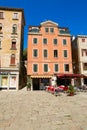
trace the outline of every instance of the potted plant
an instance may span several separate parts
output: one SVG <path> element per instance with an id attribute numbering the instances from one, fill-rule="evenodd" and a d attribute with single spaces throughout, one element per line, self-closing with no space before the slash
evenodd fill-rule
<path id="1" fill-rule="evenodd" d="M 26 88 L 27 86 L 27 91 L 31 90 L 31 85 L 32 81 L 31 83 L 31 77 L 29 76 L 27 76 L 27 84 Z"/>
<path id="2" fill-rule="evenodd" d="M 27 83 L 27 91 L 31 90 L 31 83 Z"/>
<path id="3" fill-rule="evenodd" d="M 69 87 L 67 91 L 68 92 L 68 96 L 74 96 L 75 94 L 74 86 L 73 85 L 69 85 Z"/>

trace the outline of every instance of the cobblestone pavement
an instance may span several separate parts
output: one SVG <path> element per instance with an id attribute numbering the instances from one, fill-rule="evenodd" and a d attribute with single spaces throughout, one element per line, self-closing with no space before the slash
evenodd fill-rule
<path id="1" fill-rule="evenodd" d="M 62 96 L 57 96 L 57 97 L 50 93 L 43 91 L 31 91 L 19 90 L 21 91 L 11 92 L 13 91 L 8 92 L 4 91 L 0 91 L 0 130 L 87 130 L 87 93 L 85 93 L 81 92 L 74 96 L 68 96 L 65 94 L 60 95 Z"/>

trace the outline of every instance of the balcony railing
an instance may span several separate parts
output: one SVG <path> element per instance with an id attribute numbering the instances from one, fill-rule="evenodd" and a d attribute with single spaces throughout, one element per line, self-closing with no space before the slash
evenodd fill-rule
<path id="1" fill-rule="evenodd" d="M 69 30 L 60 30 L 60 32 L 59 30 L 60 34 L 70 34 Z"/>
<path id="2" fill-rule="evenodd" d="M 31 29 L 30 28 L 29 33 L 40 33 L 39 29 Z"/>

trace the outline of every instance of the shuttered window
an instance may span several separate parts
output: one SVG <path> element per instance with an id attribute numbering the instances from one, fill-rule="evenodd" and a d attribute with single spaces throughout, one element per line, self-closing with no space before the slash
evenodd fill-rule
<path id="1" fill-rule="evenodd" d="M 3 19 L 3 12 L 0 12 L 0 19 Z"/>
<path id="2" fill-rule="evenodd" d="M 15 54 L 13 54 L 11 55 L 11 59 L 10 63 L 11 65 L 15 65 Z"/>

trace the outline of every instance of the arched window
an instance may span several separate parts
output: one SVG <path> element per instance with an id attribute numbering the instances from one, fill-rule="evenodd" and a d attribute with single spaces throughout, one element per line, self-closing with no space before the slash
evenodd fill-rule
<path id="1" fill-rule="evenodd" d="M 12 27 L 12 33 L 17 33 L 17 25 L 15 23 Z"/>
<path id="2" fill-rule="evenodd" d="M 1 38 L 0 41 L 0 50 L 2 45 L 1 44 Z"/>
<path id="3" fill-rule="evenodd" d="M 2 23 L 0 23 L 0 33 L 2 30 Z"/>
<path id="4" fill-rule="evenodd" d="M 12 39 L 11 45 L 11 49 L 16 49 L 16 39 Z"/>
<path id="5" fill-rule="evenodd" d="M 10 63 L 11 65 L 15 65 L 15 54 L 13 54 L 11 55 L 11 59 Z"/>

